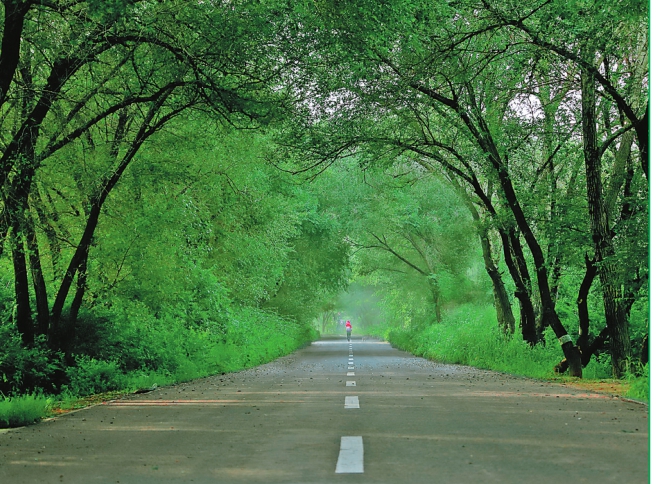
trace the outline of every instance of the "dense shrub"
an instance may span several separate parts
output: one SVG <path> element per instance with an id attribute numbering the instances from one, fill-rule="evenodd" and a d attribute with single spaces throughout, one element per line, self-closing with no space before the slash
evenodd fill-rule
<path id="1" fill-rule="evenodd" d="M 166 385 L 223 372 L 231 372 L 262 364 L 289 353 L 318 337 L 318 333 L 309 326 L 284 319 L 275 313 L 251 307 L 235 307 L 225 314 L 225 320 L 194 324 L 174 312 L 154 314 L 142 303 L 123 301 L 83 313 L 75 328 L 66 329 L 70 340 L 67 355 L 50 351 L 42 339 L 33 348 L 24 348 L 18 335 L 11 325 L 0 325 L 0 398 L 0 425 L 14 426 L 32 422 L 46 413 L 46 397 L 29 396 L 35 392 L 68 397 L 88 395 L 116 390 L 132 391 L 141 388 Z"/>
<path id="2" fill-rule="evenodd" d="M 33 423 L 46 415 L 50 402 L 45 396 L 37 394 L 31 394 L 10 398 L 0 399 L 0 428 L 15 427 Z"/>
<path id="3" fill-rule="evenodd" d="M 554 377 L 553 368 L 563 356 L 556 338 L 548 334 L 546 338 L 547 344 L 531 347 L 523 341 L 519 333 L 509 338 L 502 335 L 498 327 L 494 307 L 465 304 L 446 312 L 442 323 L 427 325 L 421 331 L 379 328 L 378 332 L 389 340 L 394 346 L 420 356 L 447 363 L 462 364 L 482 368 L 539 378 Z M 595 358 L 584 370 L 584 378 L 611 378 L 609 362 L 604 358 Z"/>
<path id="4" fill-rule="evenodd" d="M 69 380 L 68 387 L 68 391 L 74 395 L 89 395 L 123 388 L 126 379 L 119 366 L 116 362 L 112 361 L 97 360 L 86 356 L 79 356 L 76 360 L 76 365 L 71 367 L 67 368 L 66 372 Z"/>
<path id="5" fill-rule="evenodd" d="M 66 377 L 64 371 L 63 355 L 49 350 L 43 338 L 38 338 L 34 346 L 27 348 L 22 346 L 20 336 L 12 325 L 0 324 L 0 394 L 7 396 L 22 393 L 32 393 L 36 391 L 44 391 L 48 393 L 58 393 Z"/>

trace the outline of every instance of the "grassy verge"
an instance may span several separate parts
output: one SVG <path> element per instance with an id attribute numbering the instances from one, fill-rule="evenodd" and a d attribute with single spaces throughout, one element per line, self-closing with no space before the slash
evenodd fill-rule
<path id="1" fill-rule="evenodd" d="M 43 395 L 33 394 L 0 399 L 0 428 L 7 428 L 21 426 L 33 423 L 47 415 L 52 401 Z"/>
<path id="2" fill-rule="evenodd" d="M 555 375 L 553 368 L 563 356 L 557 339 L 550 333 L 546 334 L 546 345 L 538 345 L 532 348 L 524 342 L 519 333 L 510 338 L 504 337 L 498 329 L 494 309 L 469 305 L 463 305 L 446 314 L 444 321 L 440 324 L 433 324 L 417 330 L 388 328 L 384 326 L 374 330 L 373 334 L 388 340 L 393 346 L 419 356 L 444 363 L 465 365 L 523 376 L 565 383 L 599 391 L 606 389 L 611 393 L 647 402 L 649 398 L 648 368 L 640 375 L 630 375 L 626 380 L 612 380 L 609 357 L 594 358 L 583 371 L 583 380 Z"/>
<path id="3" fill-rule="evenodd" d="M 86 356 L 77 357 L 74 365 L 63 369 L 67 379 L 59 393 L 46 396 L 40 391 L 24 394 L 14 394 L 8 397 L 0 396 L 0 428 L 9 428 L 30 424 L 41 419 L 110 399 L 139 390 L 164 386 L 221 373 L 233 372 L 260 365 L 290 353 L 314 340 L 319 335 L 310 328 L 287 322 L 272 314 L 251 312 L 239 314 L 229 322 L 222 336 L 205 331 L 180 329 L 161 336 L 163 344 L 142 345 L 139 349 L 159 364 L 142 364 L 137 369 L 128 370 L 121 364 L 126 358 L 103 359 Z"/>

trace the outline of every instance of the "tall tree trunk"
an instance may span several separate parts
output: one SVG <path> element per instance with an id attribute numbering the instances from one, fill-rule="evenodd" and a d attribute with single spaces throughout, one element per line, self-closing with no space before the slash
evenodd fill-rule
<path id="1" fill-rule="evenodd" d="M 4 19 L 2 31 L 2 39 L 0 51 L 0 107 L 4 103 L 19 62 L 20 56 L 20 49 L 25 17 L 34 2 L 30 2 L 25 0 L 8 0 L 3 2 L 4 6 Z"/>
<path id="2" fill-rule="evenodd" d="M 521 307 L 521 318 L 520 323 L 523 340 L 533 346 L 538 343 L 538 335 L 536 327 L 536 318 L 537 312 L 534 306 L 532 295 L 532 283 L 523 249 L 517 234 L 511 228 L 507 235 L 507 239 L 519 282 L 517 289 L 517 294 Z"/>
<path id="3" fill-rule="evenodd" d="M 48 331 L 49 319 L 49 312 L 47 290 L 42 268 L 37 236 L 31 217 L 28 211 L 25 220 L 25 232 L 27 240 L 27 245 L 29 253 L 30 268 L 33 284 L 36 303 L 37 315 L 37 330 L 40 335 L 46 335 Z"/>
<path id="4" fill-rule="evenodd" d="M 28 271 L 26 261 L 26 256 L 21 234 L 19 230 L 14 230 L 12 237 L 12 256 L 14 271 L 14 280 L 16 311 L 15 316 L 15 321 L 16 327 L 21 335 L 22 341 L 25 346 L 31 346 L 34 342 L 34 330 L 32 318 L 29 292 Z"/>
<path id="5" fill-rule="evenodd" d="M 622 377 L 628 368 L 631 349 L 628 318 L 622 303 L 622 291 L 616 267 L 615 252 L 603 192 L 601 173 L 601 157 L 597 142 L 595 83 L 593 72 L 582 69 L 582 93 L 581 97 L 582 113 L 583 147 L 585 160 L 587 191 L 592 237 L 595 249 L 595 256 L 602 289 L 606 323 L 609 331 L 613 375 L 617 378 Z"/>
<path id="6" fill-rule="evenodd" d="M 491 242 L 487 228 L 482 222 L 481 217 L 474 203 L 470 199 L 466 190 L 456 179 L 450 172 L 447 177 L 464 204 L 471 214 L 481 242 L 482 254 L 486 271 L 491 280 L 493 291 L 494 302 L 499 326 L 504 334 L 514 334 L 515 330 L 515 321 L 509 297 L 498 267 L 492 255 Z M 489 201 L 486 194 L 482 190 L 478 190 L 480 197 L 484 197 Z"/>
<path id="7" fill-rule="evenodd" d="M 69 316 L 69 322 L 72 328 L 75 328 L 75 323 L 77 320 L 87 286 L 87 274 L 88 254 L 86 254 L 78 269 L 77 278 L 76 292 L 72 301 Z"/>
<path id="8" fill-rule="evenodd" d="M 589 343 L 590 321 L 588 306 L 588 298 L 591 287 L 597 273 L 597 267 L 595 264 L 595 259 L 590 259 L 587 253 L 585 256 L 585 264 L 586 268 L 583 280 L 580 286 L 576 303 L 577 305 L 579 321 L 579 331 L 578 346 L 583 349 L 587 347 Z"/>
<path id="9" fill-rule="evenodd" d="M 490 239 L 485 228 L 479 231 L 479 235 L 481 240 L 482 254 L 486 271 L 491 280 L 495 307 L 499 326 L 504 334 L 512 335 L 515 331 L 515 319 L 507 291 L 498 268 L 493 258 Z"/>

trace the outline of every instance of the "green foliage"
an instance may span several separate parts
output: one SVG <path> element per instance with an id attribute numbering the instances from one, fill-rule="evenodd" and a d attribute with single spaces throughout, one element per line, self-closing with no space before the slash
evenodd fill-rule
<path id="1" fill-rule="evenodd" d="M 364 330 L 371 324 L 398 345 L 431 358 L 541 376 L 547 374 L 561 356 L 554 337 L 547 333 L 547 346 L 528 347 L 518 336 L 502 338 L 489 308 L 491 285 L 483 270 L 479 233 L 488 233 L 497 271 L 505 270 L 502 232 L 519 238 L 524 247 L 516 265 L 530 265 L 530 297 L 538 299 L 540 263 L 547 272 L 558 315 L 571 335 L 579 331 L 575 300 L 584 272 L 584 257 L 594 255 L 582 134 L 579 76 L 589 66 L 600 72 L 597 121 L 606 215 L 613 243 L 604 263 L 614 263 L 628 314 L 633 348 L 648 334 L 648 182 L 637 127 L 617 139 L 611 136 L 644 115 L 648 88 L 646 29 L 648 10 L 641 0 L 560 2 L 495 0 L 486 3 L 390 1 L 215 2 L 90 0 L 78 2 L 26 4 L 17 71 L 0 76 L 9 83 L 0 96 L 1 153 L 5 164 L 2 192 L 0 285 L 0 391 L 12 397 L 33 392 L 80 394 L 146 387 L 257 365 L 286 353 L 316 337 L 310 324 L 323 313 L 326 323 L 343 310 Z M 603 291 L 596 280 L 588 300 L 592 334 L 604 327 Z M 336 298 L 350 284 L 369 288 L 370 298 L 343 304 Z M 605 353 L 590 364 L 585 374 L 601 375 L 608 357 Z M 647 373 L 639 372 L 633 386 L 643 393 Z M 60 302 L 64 314 L 43 319 Z M 286 171 L 309 174 L 314 181 L 292 177 Z M 504 274 L 506 289 L 513 295 L 511 274 Z M 583 56 L 597 50 L 599 62 Z"/>
<path id="2" fill-rule="evenodd" d="M 0 394 L 7 396 L 22 393 L 44 392 L 57 393 L 64 382 L 64 363 L 62 353 L 53 352 L 46 346 L 44 338 L 39 339 L 33 347 L 25 348 L 16 329 L 6 324 L 0 324 Z"/>
<path id="3" fill-rule="evenodd" d="M 429 326 L 420 331 L 408 330 L 396 328 L 381 328 L 380 332 L 395 346 L 411 353 L 445 363 L 460 364 L 538 378 L 549 378 L 554 376 L 552 369 L 559 362 L 561 351 L 555 338 L 547 337 L 552 343 L 531 347 L 517 335 L 511 338 L 503 336 L 497 326 L 494 308 L 469 304 L 459 306 L 448 312 L 442 323 Z M 608 378 L 612 374 L 606 361 L 594 361 L 584 369 L 584 378 Z"/>
<path id="4" fill-rule="evenodd" d="M 650 377 L 650 365 L 647 363 L 641 370 L 638 375 L 630 374 L 627 377 L 630 386 L 626 395 L 628 397 L 646 402 L 650 402 L 650 386 L 651 382 Z"/>
<path id="5" fill-rule="evenodd" d="M 31 424 L 47 416 L 51 401 L 50 399 L 42 395 L 33 393 L 33 394 L 11 397 L 8 398 L 4 397 L 0 398 L 0 428 L 17 427 Z"/>
<path id="6" fill-rule="evenodd" d="M 111 361 L 98 360 L 85 356 L 81 356 L 76 359 L 75 366 L 68 367 L 66 371 L 69 382 L 66 389 L 72 394 L 82 396 L 96 394 L 119 389 L 125 388 L 124 377 L 117 362 Z"/>

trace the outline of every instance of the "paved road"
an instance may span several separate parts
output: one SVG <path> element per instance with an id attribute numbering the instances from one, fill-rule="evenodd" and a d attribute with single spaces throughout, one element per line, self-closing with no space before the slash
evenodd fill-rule
<path id="1" fill-rule="evenodd" d="M 457 366 L 436 364 L 393 349 L 385 343 L 354 338 L 351 351 L 345 339 L 325 338 L 294 354 L 259 368 L 161 389 L 65 415 L 55 420 L 0 434 L 0 483 L 336 483 L 607 483 L 648 483 L 648 408 L 643 405 L 550 384 Z M 354 356 L 349 370 L 349 350 Z"/>

